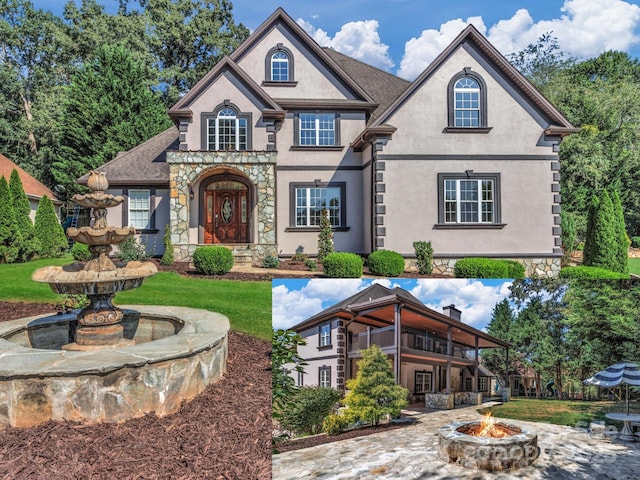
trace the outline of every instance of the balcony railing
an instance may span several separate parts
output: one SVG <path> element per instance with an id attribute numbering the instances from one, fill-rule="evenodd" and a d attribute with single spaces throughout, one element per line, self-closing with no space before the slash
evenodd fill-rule
<path id="1" fill-rule="evenodd" d="M 357 334 L 351 334 L 348 351 L 354 353 L 367 348 L 371 345 L 377 345 L 380 347 L 389 347 L 395 345 L 394 337 L 395 333 L 394 325 L 379 329 L 373 329 L 369 332 L 364 332 Z M 426 333 L 420 334 L 405 331 L 401 335 L 401 347 L 409 348 L 426 352 L 437 353 L 443 355 L 447 355 L 447 339 L 435 336 L 427 336 Z M 471 360 L 476 360 L 475 349 L 452 341 L 451 346 L 451 356 Z"/>

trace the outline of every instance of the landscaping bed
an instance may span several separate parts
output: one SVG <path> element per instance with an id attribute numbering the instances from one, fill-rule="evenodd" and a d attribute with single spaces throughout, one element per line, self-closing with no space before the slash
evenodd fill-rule
<path id="1" fill-rule="evenodd" d="M 131 479 L 135 478 L 162 479 L 266 480 L 271 478 L 271 416 L 270 343 L 230 331 L 227 371 L 223 379 L 186 404 L 175 414 L 161 418 L 151 415 L 117 424 L 84 425 L 72 422 L 51 422 L 28 429 L 0 428 L 0 478 L 21 479 Z M 54 307 L 49 304 L 0 302 L 0 321 L 52 312 Z"/>

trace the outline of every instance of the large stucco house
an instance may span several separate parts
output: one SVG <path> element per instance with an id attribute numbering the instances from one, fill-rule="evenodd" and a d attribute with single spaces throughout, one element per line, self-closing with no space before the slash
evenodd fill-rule
<path id="1" fill-rule="evenodd" d="M 480 364 L 480 350 L 490 348 L 509 348 L 510 344 L 466 324 L 462 320 L 462 312 L 453 305 L 444 308 L 441 313 L 427 307 L 409 292 L 398 287 L 391 289 L 379 284 L 372 285 L 290 328 L 306 340 L 306 344 L 298 347 L 298 355 L 305 360 L 304 373 L 292 373 L 298 386 L 320 385 L 344 391 L 346 380 L 356 377 L 358 361 L 362 356 L 362 350 L 377 344 L 393 364 L 396 382 L 409 390 L 410 400 L 424 402 L 428 407 L 449 409 L 458 404 L 480 404 L 483 398 L 495 394 L 494 375 Z"/>
<path id="2" fill-rule="evenodd" d="M 127 197 L 121 211 L 111 212 L 110 224 L 132 224 L 161 254 L 164 225 L 170 224 L 177 261 L 188 259 L 198 245 L 219 244 L 231 247 L 238 260 L 258 262 L 267 254 L 285 256 L 300 252 L 316 254 L 321 211 L 326 208 L 335 231 L 335 250 L 365 254 L 381 248 L 397 251 L 409 259 L 414 255 L 413 241 L 432 241 L 436 271 L 450 272 L 457 258 L 472 256 L 519 259 L 530 273 L 552 275 L 558 271 L 561 257 L 559 169 L 558 150 L 562 137 L 576 130 L 567 119 L 528 82 L 472 25 L 468 27 L 411 83 L 330 49 L 320 47 L 283 9 L 277 9 L 235 52 L 223 59 L 168 111 L 175 126 L 103 165 L 113 192 Z"/>

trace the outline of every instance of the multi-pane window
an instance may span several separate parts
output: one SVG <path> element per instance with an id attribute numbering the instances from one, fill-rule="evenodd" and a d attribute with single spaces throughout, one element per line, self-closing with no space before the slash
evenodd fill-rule
<path id="1" fill-rule="evenodd" d="M 220 110 L 215 118 L 207 118 L 207 150 L 226 151 L 243 151 L 247 150 L 247 118 L 239 117 L 233 108 L 225 107 Z"/>
<path id="2" fill-rule="evenodd" d="M 491 179 L 444 179 L 444 223 L 494 223 L 495 202 L 494 193 L 494 181 Z"/>
<path id="3" fill-rule="evenodd" d="M 480 87 L 477 81 L 471 77 L 462 77 L 455 83 L 454 90 L 454 127 L 480 127 Z"/>
<path id="4" fill-rule="evenodd" d="M 334 113 L 299 113 L 299 146 L 336 146 L 336 135 L 335 131 L 336 117 Z"/>
<path id="5" fill-rule="evenodd" d="M 331 387 L 331 368 L 329 367 L 320 367 L 319 370 L 319 386 L 322 387 Z"/>
<path id="6" fill-rule="evenodd" d="M 129 208 L 129 225 L 134 227 L 137 229 L 150 229 L 150 190 L 128 190 Z"/>
<path id="7" fill-rule="evenodd" d="M 341 227 L 342 210 L 341 191 L 341 187 L 295 187 L 295 226 L 302 227 L 319 226 L 323 211 L 325 209 L 329 217 L 330 224 L 334 227 Z"/>
<path id="8" fill-rule="evenodd" d="M 289 56 L 285 52 L 281 51 L 276 51 L 271 57 L 271 81 L 289 81 Z"/>
<path id="9" fill-rule="evenodd" d="M 431 372 L 415 372 L 415 394 L 431 392 L 432 388 L 431 381 Z"/>
<path id="10" fill-rule="evenodd" d="M 319 326 L 319 346 L 322 347 L 331 346 L 331 327 L 330 323 L 325 323 Z"/>
<path id="11" fill-rule="evenodd" d="M 478 391 L 483 392 L 485 392 L 489 390 L 489 386 L 488 377 L 483 376 L 478 378 L 479 385 L 478 387 Z"/>

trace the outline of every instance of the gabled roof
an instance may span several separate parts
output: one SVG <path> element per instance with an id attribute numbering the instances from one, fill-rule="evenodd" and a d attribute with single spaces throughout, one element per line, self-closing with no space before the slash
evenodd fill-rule
<path id="1" fill-rule="evenodd" d="M 343 69 L 331 56 L 312 39 L 306 31 L 301 27 L 286 13 L 282 7 L 278 7 L 270 17 L 268 18 L 230 55 L 233 60 L 238 61 L 262 38 L 278 24 L 281 23 L 290 29 L 299 39 L 304 44 L 316 55 L 320 58 L 327 67 L 335 74 L 358 96 L 364 101 L 374 103 L 374 101 L 364 89 L 349 75 Z"/>
<path id="2" fill-rule="evenodd" d="M 401 95 L 383 112 L 378 116 L 377 120 L 373 122 L 371 126 L 379 126 L 385 123 L 393 113 L 413 95 L 439 68 L 453 53 L 465 43 L 469 42 L 473 44 L 489 57 L 499 70 L 516 85 L 523 94 L 549 118 L 550 124 L 547 130 L 549 134 L 561 136 L 578 131 L 563 114 L 559 111 L 534 87 L 532 83 L 511 64 L 473 25 L 468 25 L 445 50 L 438 55 L 420 75 L 414 80 L 409 88 Z"/>
<path id="3" fill-rule="evenodd" d="M 55 203 L 60 205 L 61 203 L 51 190 L 4 155 L 0 154 L 0 177 L 3 175 L 8 183 L 13 169 L 17 170 L 18 174 L 23 186 L 24 191 L 28 198 L 38 199 L 45 195 Z"/>
<path id="4" fill-rule="evenodd" d="M 397 99 L 412 83 L 387 72 L 345 55 L 330 48 L 323 48 L 324 51 L 359 85 L 367 92 L 374 102 L 378 104 L 377 108 L 370 116 L 368 123 L 371 123 Z"/>
<path id="5" fill-rule="evenodd" d="M 120 153 L 112 160 L 95 170 L 105 172 L 110 185 L 164 185 L 169 183 L 169 166 L 166 162 L 166 150 L 178 150 L 179 136 L 178 128 L 172 126 L 166 130 L 128 151 Z M 88 174 L 78 179 L 78 183 L 87 184 Z"/>
<path id="6" fill-rule="evenodd" d="M 284 112 L 280 107 L 257 83 L 228 56 L 225 56 L 200 80 L 169 110 L 169 114 L 176 124 L 180 118 L 189 118 L 193 115 L 189 108 L 192 103 L 205 92 L 216 79 L 226 71 L 230 71 L 246 85 L 264 104 L 263 110 L 267 111 L 270 116 L 277 116 L 284 117 Z"/>

